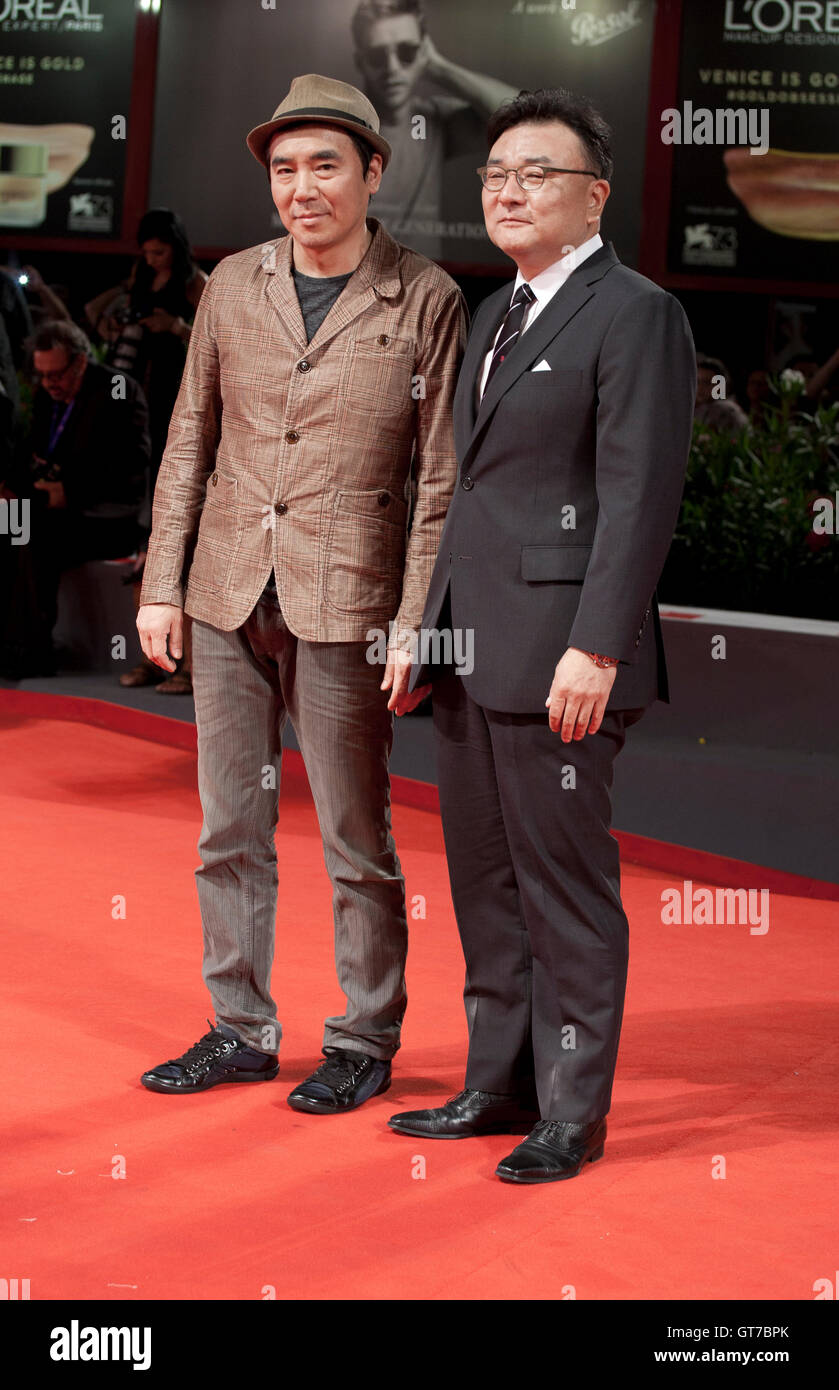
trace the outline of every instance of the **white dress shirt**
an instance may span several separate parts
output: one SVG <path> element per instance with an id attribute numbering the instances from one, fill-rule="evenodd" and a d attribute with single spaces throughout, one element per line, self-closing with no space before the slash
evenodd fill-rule
<path id="1" fill-rule="evenodd" d="M 572 250 L 527 282 L 535 297 L 535 301 L 528 306 L 520 332 L 526 332 L 575 268 L 603 245 L 601 234 L 597 233 L 592 237 Z M 502 323 L 485 358 L 480 378 L 479 399 L 483 395 L 486 379 L 501 329 Z M 521 284 L 525 282 L 523 274 L 518 271 L 511 296 L 510 303 Z"/>

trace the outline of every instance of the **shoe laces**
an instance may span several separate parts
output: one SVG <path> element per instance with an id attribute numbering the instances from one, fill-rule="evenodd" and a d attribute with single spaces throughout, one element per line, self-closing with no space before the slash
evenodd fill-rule
<path id="1" fill-rule="evenodd" d="M 317 1081 L 338 1092 L 343 1092 L 355 1081 L 359 1074 L 369 1067 L 371 1059 L 365 1055 L 341 1049 L 337 1049 L 326 1055 L 325 1060 L 311 1076 L 310 1081 Z"/>
<path id="2" fill-rule="evenodd" d="M 168 1064 L 181 1067 L 188 1073 L 194 1073 L 205 1069 L 210 1061 L 236 1049 L 236 1042 L 211 1025 L 210 1031 L 178 1058 L 170 1060 Z"/>
<path id="3" fill-rule="evenodd" d="M 541 1120 L 534 1127 L 529 1138 L 533 1140 L 552 1143 L 560 1136 L 562 1143 L 570 1138 L 574 1142 L 579 1142 L 581 1133 L 587 1126 L 574 1122 L 554 1120 Z M 568 1133 L 569 1128 L 578 1132 L 570 1135 Z"/>

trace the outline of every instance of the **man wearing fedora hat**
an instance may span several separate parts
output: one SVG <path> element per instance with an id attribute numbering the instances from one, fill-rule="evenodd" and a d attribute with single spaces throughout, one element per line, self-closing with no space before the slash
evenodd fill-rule
<path id="1" fill-rule="evenodd" d="M 336 965 L 347 1006 L 343 1015 L 326 1019 L 322 1065 L 287 1097 L 293 1108 L 316 1114 L 348 1111 L 387 1089 L 406 1003 L 404 972 L 407 943 L 404 883 L 391 831 L 388 765 L 394 715 L 409 712 L 425 692 L 407 692 L 412 649 L 456 472 L 450 408 L 466 330 L 461 291 L 439 267 L 394 241 L 366 211 L 391 154 L 370 101 L 351 85 L 314 75 L 296 78 L 271 120 L 249 132 L 247 146 L 268 172 L 273 201 L 289 236 L 224 258 L 209 278 L 199 307 L 154 498 L 153 522 L 137 623 L 145 654 L 168 671 L 181 654 L 183 611 L 192 616 L 199 789 L 204 817 L 196 876 L 204 936 L 204 976 L 216 1015 L 209 1032 L 179 1057 L 147 1072 L 141 1080 L 150 1090 L 185 1095 L 226 1082 L 269 1080 L 277 1075 L 281 1032 L 270 990 L 278 880 L 275 844 L 282 731 L 290 717 L 300 745 L 317 810 L 333 893 Z M 371 627 L 390 632 L 385 672 L 369 659 Z M 407 501 L 412 473 L 415 496 L 410 530 Z"/>

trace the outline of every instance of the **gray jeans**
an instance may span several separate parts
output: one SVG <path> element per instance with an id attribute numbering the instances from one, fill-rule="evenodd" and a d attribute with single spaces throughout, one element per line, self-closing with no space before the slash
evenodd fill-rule
<path id="1" fill-rule="evenodd" d="M 270 590 L 241 627 L 227 633 L 193 619 L 193 683 L 198 739 L 198 784 L 204 819 L 198 846 L 201 862 L 196 877 L 204 937 L 203 978 L 210 992 L 217 1022 L 235 1030 L 251 1047 L 276 1053 L 282 1032 L 270 990 L 278 884 L 275 831 L 278 820 L 282 730 L 290 717 L 303 756 L 320 825 L 326 866 L 332 883 L 336 969 L 346 1000 L 346 1014 L 325 1021 L 324 1046 L 338 1046 L 388 1060 L 398 1050 L 406 1000 L 404 971 L 408 943 L 404 882 L 391 831 L 389 760 L 394 722 L 380 687 L 385 668 L 366 660 L 367 643 L 309 643 L 292 635 Z M 299 872 L 291 861 L 283 873 Z"/>

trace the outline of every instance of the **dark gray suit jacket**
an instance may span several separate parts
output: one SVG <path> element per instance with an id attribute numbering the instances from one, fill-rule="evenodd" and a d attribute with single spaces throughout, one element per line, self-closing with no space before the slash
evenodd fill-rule
<path id="1" fill-rule="evenodd" d="M 475 317 L 456 392 L 453 417 L 460 475 L 445 523 L 423 617 L 424 631 L 448 625 L 474 631 L 474 671 L 462 677 L 467 692 L 477 703 L 500 711 L 543 714 L 557 661 L 570 646 L 621 658 L 609 703 L 611 709 L 640 708 L 669 694 L 655 591 L 677 521 L 691 437 L 696 381 L 695 347 L 684 311 L 676 298 L 620 263 L 608 242 L 576 268 L 496 372 L 476 414 L 476 387 L 482 364 L 511 300 L 509 283 L 482 303 Z M 442 667 L 418 660 L 412 672 L 411 688 L 438 675 Z M 544 360 L 551 370 L 530 370 Z"/>

